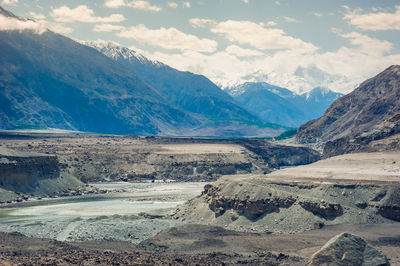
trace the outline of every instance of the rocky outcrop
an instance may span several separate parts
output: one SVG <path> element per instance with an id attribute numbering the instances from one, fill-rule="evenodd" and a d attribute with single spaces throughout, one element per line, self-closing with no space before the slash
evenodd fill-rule
<path id="1" fill-rule="evenodd" d="M 392 220 L 399 221 L 400 223 L 400 185 L 397 185 L 390 188 L 388 192 L 389 195 L 384 195 L 382 204 L 378 207 L 378 213 L 382 216 Z"/>
<path id="2" fill-rule="evenodd" d="M 228 210 L 234 210 L 238 215 L 243 216 L 252 221 L 257 219 L 266 214 L 274 212 L 279 212 L 281 208 L 290 208 L 295 202 L 304 209 L 322 218 L 332 220 L 343 214 L 343 208 L 340 204 L 327 202 L 323 200 L 318 201 L 313 198 L 300 197 L 296 194 L 286 193 L 279 195 L 274 195 L 270 192 L 266 193 L 262 198 L 248 195 L 243 200 L 237 195 L 233 198 L 223 193 L 220 187 L 209 184 L 206 185 L 202 194 L 205 197 L 210 209 L 215 213 L 215 217 L 218 217 L 222 215 Z M 311 187 L 304 186 L 308 191 Z M 264 189 L 268 192 L 268 187 Z M 299 186 L 300 190 L 303 186 Z"/>
<path id="3" fill-rule="evenodd" d="M 26 153 L 18 152 L 3 148 L 0 148 L 0 186 L 2 187 L 9 188 L 20 191 L 28 191 L 34 189 L 33 187 L 38 180 L 58 177 L 60 173 L 60 169 L 57 157 L 52 155 L 32 153 Z"/>
<path id="4" fill-rule="evenodd" d="M 300 206 L 316 215 L 323 217 L 327 219 L 334 218 L 343 214 L 343 209 L 341 205 L 339 204 L 332 203 L 328 203 L 323 200 L 319 201 L 321 202 L 305 201 L 300 201 L 299 204 Z"/>
<path id="5" fill-rule="evenodd" d="M 361 152 L 393 151 L 398 151 L 400 148 L 400 114 L 393 115 L 393 117 L 377 126 L 378 128 L 371 131 L 358 134 L 353 137 L 348 136 L 330 141 L 324 144 L 323 155 L 325 157 L 331 157 L 343 154 Z"/>
<path id="6" fill-rule="evenodd" d="M 370 245 L 363 239 L 357 236 L 347 233 L 343 233 L 336 236 L 330 240 L 317 252 L 311 257 L 309 266 L 330 265 L 346 266 L 349 265 L 363 265 L 378 266 L 391 265 L 384 254 Z"/>
<path id="7" fill-rule="evenodd" d="M 400 66 L 395 64 L 376 76 L 364 82 L 356 89 L 351 93 L 337 100 L 332 104 L 321 118 L 310 121 L 299 127 L 296 139 L 301 143 L 321 143 L 325 145 L 324 152 L 324 156 L 332 156 L 347 153 L 366 151 L 389 150 L 395 150 L 396 146 L 393 147 L 392 143 L 382 144 L 377 147 L 369 143 L 389 138 L 400 133 Z"/>
<path id="8" fill-rule="evenodd" d="M 33 196 L 45 196 L 66 195 L 75 194 L 83 188 L 83 183 L 73 176 L 62 172 L 57 156 L 37 153 L 28 153 L 16 151 L 0 147 L 0 204 L 9 203 L 13 201 L 20 202 L 28 199 Z"/>
<path id="9" fill-rule="evenodd" d="M 216 217 L 224 214 L 227 210 L 231 209 L 236 211 L 238 215 L 244 216 L 250 220 L 255 220 L 265 214 L 277 211 L 281 208 L 288 208 L 297 200 L 292 197 L 283 198 L 275 197 L 260 199 L 250 199 L 241 200 L 237 198 L 230 198 L 223 196 L 218 196 L 218 188 L 213 186 L 209 184 L 205 186 L 203 193 L 208 199 L 209 204 L 209 208 L 214 212 Z"/>

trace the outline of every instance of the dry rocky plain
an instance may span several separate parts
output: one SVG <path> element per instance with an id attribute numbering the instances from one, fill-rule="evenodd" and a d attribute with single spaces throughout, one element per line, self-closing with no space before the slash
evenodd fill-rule
<path id="1" fill-rule="evenodd" d="M 392 265 L 400 265 L 400 152 L 358 153 L 334 157 L 319 161 L 319 154 L 305 147 L 293 145 L 283 146 L 263 140 L 231 140 L 66 134 L 57 135 L 47 134 L 1 133 L 0 138 L 2 156 L 0 165 L 3 177 L 10 172 L 12 162 L 22 163 L 28 173 L 39 175 L 43 167 L 38 158 L 36 167 L 30 168 L 27 161 L 19 158 L 27 156 L 26 152 L 40 154 L 57 179 L 41 176 L 36 186 L 28 186 L 29 180 L 24 181 L 24 191 L 17 191 L 11 179 L 2 178 L 0 219 L 0 265 L 66 265 L 77 264 L 82 265 L 161 264 L 170 265 L 207 264 L 306 265 L 312 256 L 331 238 L 343 232 L 348 232 L 359 236 L 386 255 Z M 149 202 L 166 203 L 165 207 L 141 209 L 137 207 Z M 65 215 L 66 209 L 74 211 L 82 210 L 87 214 Z M 49 184 L 54 189 L 52 194 L 42 188 Z M 53 155 L 58 159 L 58 167 L 52 167 Z M 13 219 L 11 212 L 20 212 L 20 219 Z M 104 207 L 110 202 L 123 204 L 109 207 Z M 93 202 L 104 208 L 97 210 Z M 62 215 L 70 217 L 59 220 Z M 15 151 L 14 158 L 9 150 Z M 17 175 L 24 177 L 23 171 Z"/>

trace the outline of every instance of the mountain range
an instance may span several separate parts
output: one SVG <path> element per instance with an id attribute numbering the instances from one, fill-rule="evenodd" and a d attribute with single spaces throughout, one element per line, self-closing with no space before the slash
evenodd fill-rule
<path id="1" fill-rule="evenodd" d="M 263 82 L 249 82 L 238 86 L 227 88 L 226 91 L 245 108 L 263 120 L 291 127 L 297 127 L 309 120 L 320 117 L 334 101 L 344 95 L 329 90 L 329 89 L 318 87 L 306 93 L 301 94 L 297 94 L 287 89 L 276 86 Z"/>
<path id="2" fill-rule="evenodd" d="M 234 87 L 222 90 L 209 80 L 203 76 L 177 70 L 157 61 L 150 60 L 136 51 L 112 42 L 96 41 L 83 43 L 94 48 L 111 58 L 131 69 L 147 82 L 164 94 L 176 105 L 185 110 L 195 114 L 205 115 L 209 118 L 223 120 L 235 119 L 239 117 L 243 120 L 260 119 L 264 122 L 278 124 L 289 127 L 297 127 L 307 121 L 321 116 L 333 101 L 344 94 L 334 92 L 327 89 L 318 87 L 309 92 L 299 95 L 287 89 L 271 85 L 265 82 L 253 83 L 247 83 Z M 258 118 L 249 117 L 247 112 L 243 112 L 243 108 L 238 108 L 238 103 L 246 110 Z M 227 97 L 228 92 L 231 97 Z"/>
<path id="3" fill-rule="evenodd" d="M 246 136 L 262 136 L 275 135 L 285 129 L 277 125 L 266 125 L 234 101 L 229 95 L 203 76 L 178 71 L 160 63 L 154 63 L 144 58 L 130 57 L 126 60 L 119 58 L 111 58 L 92 48 L 48 30 L 39 33 L 32 30 L 1 30 L 0 35 L 0 90 L 0 128 L 9 129 L 21 124 L 102 133 L 153 135 Z M 26 21 L 1 8 L 0 14 L 11 19 Z"/>
<path id="4" fill-rule="evenodd" d="M 307 120 L 321 116 L 331 102 L 342 95 L 325 89 L 317 88 L 308 93 L 298 95 L 286 89 L 264 83 L 248 83 L 226 90 L 221 89 L 204 76 L 178 70 L 160 62 L 151 60 L 133 50 L 111 42 L 98 41 L 81 43 L 46 29 L 39 32 L 31 29 L 17 30 L 0 30 L 0 37 L 0 129 L 13 129 L 23 127 L 54 128 L 99 133 L 148 135 L 173 135 L 227 137 L 257 137 L 274 136 L 291 127 L 296 127 Z M 19 17 L 0 7 L 0 15 L 16 22 L 28 22 L 31 28 L 36 22 Z"/>
<path id="5" fill-rule="evenodd" d="M 146 82 L 166 96 L 172 103 L 186 111 L 191 113 L 205 116 L 209 118 L 221 120 L 229 120 L 234 119 L 256 121 L 257 118 L 238 105 L 233 98 L 205 77 L 188 72 L 179 71 L 160 62 L 150 60 L 135 51 L 111 42 L 86 42 L 87 45 L 95 48 L 104 54 L 134 71 Z"/>

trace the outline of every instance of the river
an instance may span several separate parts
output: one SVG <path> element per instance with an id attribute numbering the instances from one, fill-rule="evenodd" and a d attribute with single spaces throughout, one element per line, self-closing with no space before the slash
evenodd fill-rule
<path id="1" fill-rule="evenodd" d="M 100 195 L 89 195 L 51 199 L 44 199 L 40 201 L 34 201 L 8 208 L 0 208 L 0 231 L 7 232 L 18 232 L 28 236 L 50 238 L 62 241 L 116 240 L 136 243 L 153 236 L 162 230 L 175 226 L 182 223 L 169 218 L 169 213 L 179 205 L 200 194 L 206 183 L 199 182 L 175 183 L 131 183 L 120 182 L 116 183 L 97 183 L 91 185 L 100 189 L 109 191 L 109 193 Z"/>

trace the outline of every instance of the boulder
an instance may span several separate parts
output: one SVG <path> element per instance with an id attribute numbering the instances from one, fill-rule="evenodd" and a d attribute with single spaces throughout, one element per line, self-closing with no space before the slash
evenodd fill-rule
<path id="1" fill-rule="evenodd" d="M 320 250 L 313 254 L 310 260 L 309 266 L 318 265 L 339 265 L 337 266 L 346 265 L 367 265 L 371 266 L 390 265 L 385 255 L 381 252 L 370 245 L 362 238 L 348 233 L 341 233 L 328 241 Z"/>

